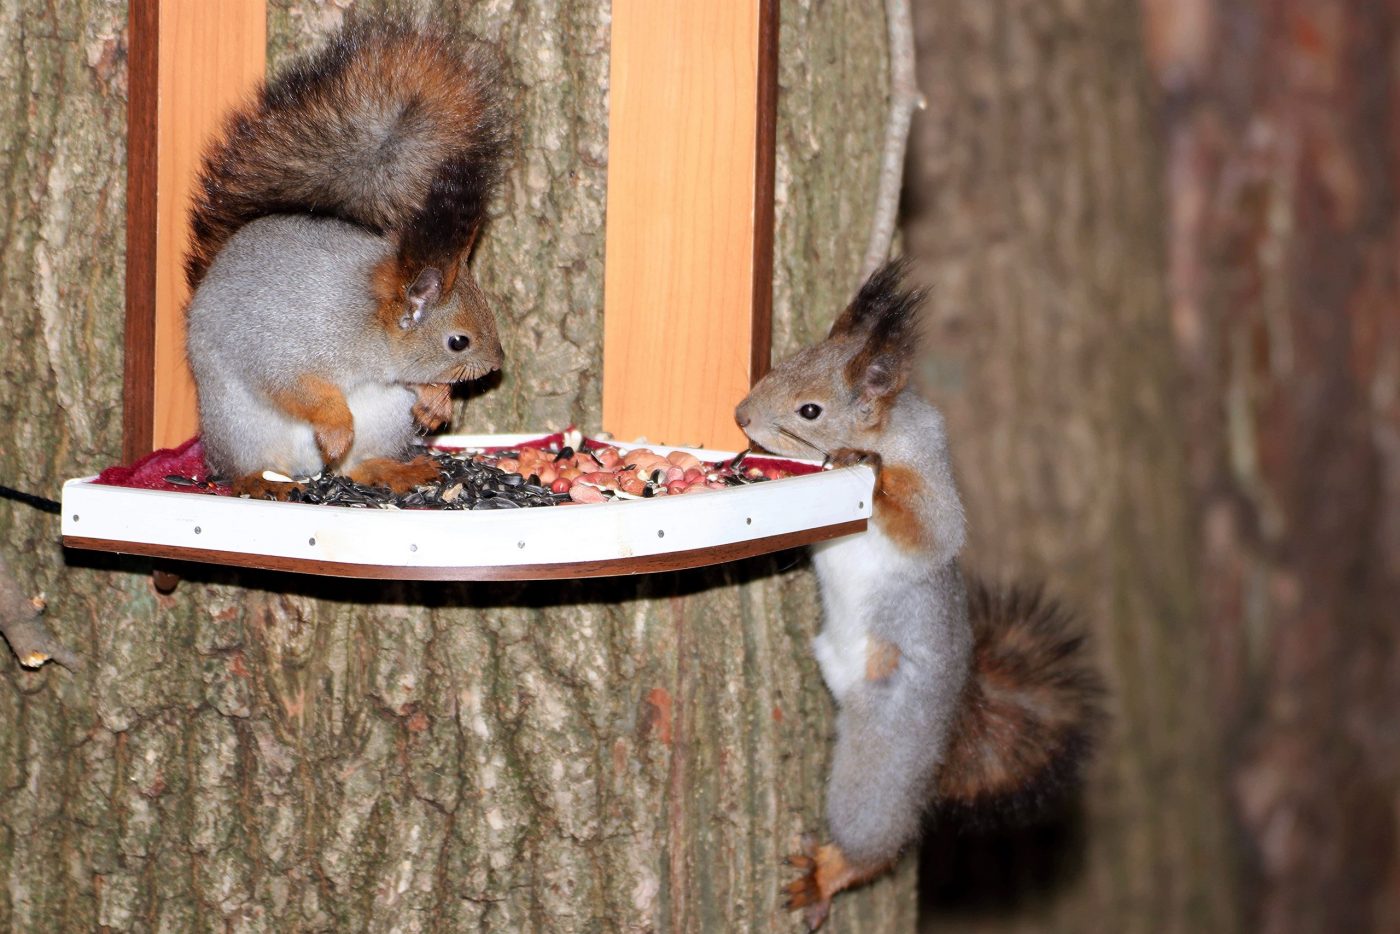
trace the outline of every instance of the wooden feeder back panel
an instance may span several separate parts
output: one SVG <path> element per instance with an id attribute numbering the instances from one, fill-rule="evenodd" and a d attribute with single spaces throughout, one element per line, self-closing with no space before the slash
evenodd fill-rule
<path id="1" fill-rule="evenodd" d="M 266 5 L 264 0 L 131 0 L 127 248 L 127 317 L 124 413 L 124 459 L 129 463 L 154 449 L 176 445 L 197 431 L 194 381 L 185 360 L 184 305 L 188 296 L 182 265 L 188 241 L 188 213 L 204 148 L 217 132 L 227 111 L 245 99 L 264 75 L 266 50 Z"/>
<path id="2" fill-rule="evenodd" d="M 713 3 L 619 0 L 613 4 L 605 280 L 603 426 L 617 436 L 728 448 L 745 444 L 731 411 L 767 364 L 771 309 L 773 110 L 776 63 L 776 4 L 769 0 Z"/>

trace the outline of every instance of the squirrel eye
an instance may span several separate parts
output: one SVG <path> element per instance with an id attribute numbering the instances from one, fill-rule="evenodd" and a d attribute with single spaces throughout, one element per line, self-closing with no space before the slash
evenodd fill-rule
<path id="1" fill-rule="evenodd" d="M 822 412 L 822 407 L 814 403 L 808 403 L 801 406 L 798 410 L 798 414 L 803 418 L 807 420 L 814 420 L 820 416 Z"/>
<path id="2" fill-rule="evenodd" d="M 471 342 L 469 336 L 465 334 L 453 334 L 447 338 L 446 343 L 449 350 L 455 353 L 461 352 L 465 350 L 469 347 Z"/>

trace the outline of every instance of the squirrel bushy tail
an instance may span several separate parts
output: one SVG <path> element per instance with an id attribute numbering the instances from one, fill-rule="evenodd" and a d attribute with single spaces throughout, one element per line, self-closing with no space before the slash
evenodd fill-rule
<path id="1" fill-rule="evenodd" d="M 346 26 L 328 45 L 261 88 L 252 102 L 229 116 L 220 139 L 206 154 L 192 216 L 192 240 L 185 271 L 191 289 L 198 286 L 214 256 L 238 228 L 263 215 L 287 213 L 309 213 L 336 217 L 396 237 L 396 279 L 409 283 L 424 267 L 433 266 L 452 276 L 462 255 L 469 250 L 499 177 L 509 134 L 497 62 L 491 52 L 446 33 L 394 20 L 375 19 Z"/>
<path id="2" fill-rule="evenodd" d="M 1088 657 L 1084 640 L 1067 611 L 1034 588 L 995 590 L 980 582 L 969 581 L 968 605 L 974 640 L 972 666 L 961 709 L 937 782 L 938 805 L 986 813 L 1035 804 L 1075 778 L 1101 723 L 1102 682 Z"/>

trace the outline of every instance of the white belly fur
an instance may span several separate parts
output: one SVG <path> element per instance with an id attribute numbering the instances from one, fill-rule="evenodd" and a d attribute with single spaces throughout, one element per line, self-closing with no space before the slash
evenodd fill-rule
<path id="1" fill-rule="evenodd" d="M 871 618 L 875 595 L 889 590 L 892 577 L 898 577 L 907 560 L 873 524 L 866 532 L 813 546 L 813 561 L 820 581 L 825 620 L 822 631 L 813 641 L 813 651 L 829 689 L 839 702 L 865 677 Z"/>

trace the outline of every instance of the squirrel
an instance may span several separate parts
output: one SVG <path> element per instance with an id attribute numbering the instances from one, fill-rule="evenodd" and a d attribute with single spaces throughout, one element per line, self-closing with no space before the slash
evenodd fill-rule
<path id="1" fill-rule="evenodd" d="M 193 294 L 187 307 L 187 354 L 196 383 L 201 433 L 209 466 L 241 492 L 277 495 L 280 488 L 261 480 L 266 469 L 297 478 L 336 468 L 358 481 L 404 491 L 438 476 L 426 455 L 404 462 L 419 428 L 431 429 L 450 417 L 450 384 L 482 376 L 502 365 L 502 350 L 492 311 L 466 263 L 502 173 L 509 132 L 498 65 L 494 55 L 447 32 L 385 18 L 349 23 L 320 50 L 294 63 L 227 118 L 220 136 L 205 153 L 191 215 L 191 242 L 184 271 Z"/>
<path id="2" fill-rule="evenodd" d="M 788 861 L 803 874 L 786 886 L 789 909 L 802 909 L 809 928 L 821 926 L 834 894 L 883 874 L 919 835 L 925 813 L 938 808 L 985 811 L 988 805 L 1030 803 L 1077 774 L 1099 721 L 1100 681 L 1066 612 L 1034 591 L 994 592 L 979 584 L 967 584 L 956 560 L 966 538 L 963 507 L 953 478 L 943 417 L 908 383 L 919 340 L 917 314 L 926 294 L 906 286 L 907 262 L 894 260 L 874 273 L 834 324 L 825 340 L 784 361 L 759 382 L 736 409 L 736 421 L 752 442 L 777 455 L 800 456 L 817 450 L 835 467 L 865 462 L 878 473 L 867 531 L 813 546 L 813 561 L 823 600 L 824 626 L 812 645 L 822 676 L 837 703 L 836 742 L 825 804 L 832 841 L 820 846 L 813 837 Z"/>

